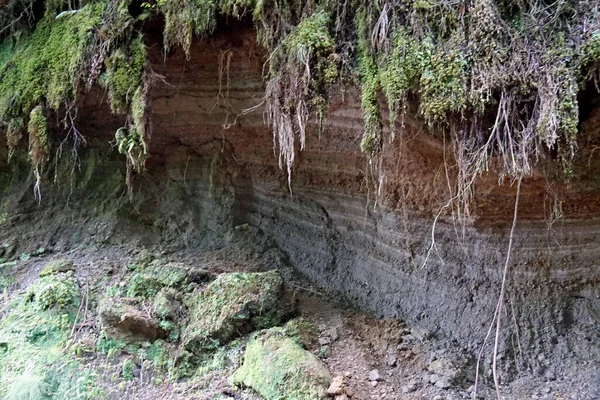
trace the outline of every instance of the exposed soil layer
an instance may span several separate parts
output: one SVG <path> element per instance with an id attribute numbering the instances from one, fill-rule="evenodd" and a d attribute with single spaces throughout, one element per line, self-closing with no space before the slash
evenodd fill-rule
<path id="1" fill-rule="evenodd" d="M 483 341 L 496 308 L 516 191 L 514 185 L 498 186 L 496 176 L 485 176 L 478 182 L 472 215 L 465 225 L 452 223 L 451 212 L 443 212 L 432 232 L 434 219 L 449 199 L 445 162 L 452 164 L 450 146 L 441 136 L 424 132 L 418 121 L 406 119 L 395 140 L 385 145 L 381 194 L 369 174 L 368 160 L 359 150 L 363 124 L 357 93 L 351 87 L 332 101 L 323 133 L 313 128 L 304 151 L 298 153 L 290 187 L 274 153 L 270 129 L 264 125 L 261 108 L 241 113 L 260 104 L 263 92 L 262 67 L 266 56 L 256 43 L 254 32 L 244 24 L 231 24 L 207 40 L 194 42 L 189 61 L 180 50 L 163 58 L 160 36 L 146 35 L 154 71 L 165 77 L 152 88 L 152 135 L 146 173 L 135 178 L 134 203 L 126 204 L 123 160 L 109 150 L 108 142 L 122 121 L 110 114 L 102 93 L 88 95 L 79 114 L 79 126 L 88 139 L 88 148 L 82 152 L 82 171 L 57 185 L 45 185 L 42 206 L 37 204 L 17 167 L 12 188 L 2 199 L 8 220 L 1 225 L 0 241 L 20 237 L 5 250 L 7 256 L 33 250 L 33 246 L 47 246 L 59 251 L 78 245 L 100 246 L 127 243 L 169 249 L 219 249 L 231 238 L 233 226 L 253 225 L 265 234 L 250 244 L 266 260 L 282 257 L 263 248 L 264 241 L 271 241 L 284 252 L 285 261 L 327 295 L 341 298 L 379 317 L 402 318 L 428 338 L 468 355 L 470 366 Z M 582 146 L 576 168 L 577 177 L 569 186 L 549 181 L 551 167 L 545 166 L 523 184 L 508 284 L 501 349 L 503 374 L 518 386 L 521 378 L 575 381 L 574 375 L 590 377 L 591 383 L 578 398 L 600 398 L 600 318 L 600 183 L 600 152 L 593 150 L 600 137 L 600 109 L 595 109 L 583 123 Z M 487 372 L 491 350 L 489 342 L 484 363 Z M 455 169 L 449 166 L 448 175 L 451 182 Z M 2 161 L 0 172 L 10 168 Z M 343 375 L 344 360 L 337 367 Z"/>

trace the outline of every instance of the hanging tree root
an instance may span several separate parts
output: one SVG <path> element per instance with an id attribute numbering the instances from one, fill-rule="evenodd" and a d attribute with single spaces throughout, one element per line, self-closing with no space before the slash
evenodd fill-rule
<path id="1" fill-rule="evenodd" d="M 506 285 L 514 238 L 514 233 L 517 221 L 521 182 L 522 178 L 517 178 L 517 192 L 515 201 L 513 219 L 509 239 L 508 247 L 503 272 L 499 297 L 492 321 L 489 328 L 478 356 L 476 368 L 475 387 L 473 394 L 473 399 L 477 399 L 477 388 L 479 376 L 479 368 L 484 349 L 491 334 L 493 328 L 495 323 L 495 335 L 493 355 L 492 366 L 492 370 L 495 387 L 498 400 L 501 400 L 500 383 L 497 368 L 498 350 L 500 338 L 501 326 L 501 314 L 503 309 Z"/>

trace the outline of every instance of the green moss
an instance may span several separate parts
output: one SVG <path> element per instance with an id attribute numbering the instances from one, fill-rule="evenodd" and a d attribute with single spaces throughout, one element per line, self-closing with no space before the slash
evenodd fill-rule
<path id="1" fill-rule="evenodd" d="M 159 318 L 164 319 L 171 319 L 174 315 L 174 309 L 172 303 L 167 294 L 163 290 L 155 296 L 153 303 L 153 311 L 155 315 Z"/>
<path id="2" fill-rule="evenodd" d="M 191 319 L 183 334 L 182 342 L 187 350 L 197 355 L 209 350 L 217 348 L 245 332 L 277 325 L 281 319 L 282 309 L 278 299 L 283 284 L 282 279 L 277 271 L 262 273 L 241 273 L 221 274 L 202 292 L 191 297 L 189 303 Z"/>
<path id="3" fill-rule="evenodd" d="M 9 151 L 8 158 L 10 159 L 14 153 L 20 141 L 25 130 L 25 125 L 24 120 L 22 116 L 17 116 L 10 119 L 6 132 L 7 144 Z"/>
<path id="4" fill-rule="evenodd" d="M 422 64 L 423 72 L 420 78 L 420 90 L 421 98 L 420 109 L 426 121 L 431 124 L 443 122 L 450 115 L 463 113 L 467 106 L 467 62 L 466 55 L 460 50 L 448 50 L 436 48 L 431 41 L 424 41 L 422 45 Z"/>
<path id="5" fill-rule="evenodd" d="M 378 150 L 381 131 L 382 128 L 380 110 L 377 98 L 378 90 L 380 84 L 379 79 L 378 68 L 374 58 L 373 58 L 362 45 L 359 49 L 358 64 L 359 78 L 361 93 L 361 105 L 364 121 L 364 131 L 360 146 L 361 150 L 367 154 L 371 154 Z"/>
<path id="6" fill-rule="evenodd" d="M 301 62 L 308 53 L 315 57 L 324 56 L 328 56 L 335 48 L 335 43 L 329 32 L 328 26 L 330 22 L 330 18 L 328 14 L 322 11 L 315 13 L 308 18 L 302 20 L 295 30 L 285 39 L 284 44 L 290 55 Z"/>
<path id="7" fill-rule="evenodd" d="M 579 60 L 579 64 L 580 68 L 584 74 L 581 75 L 585 76 L 586 68 L 593 70 L 593 72 L 597 71 L 600 66 L 600 29 L 592 31 L 581 46 L 581 55 Z"/>
<path id="8" fill-rule="evenodd" d="M 79 287 L 73 276 L 72 271 L 65 274 L 59 275 L 50 275 L 42 277 L 33 285 L 28 290 L 28 298 L 36 304 L 39 309 L 44 310 L 52 308 L 56 308 L 60 310 L 66 310 L 75 305 L 79 294 Z"/>
<path id="9" fill-rule="evenodd" d="M 329 385 L 331 380 L 330 374 L 323 364 L 313 355 L 300 347 L 296 342 L 285 335 L 281 329 L 275 328 L 256 335 L 247 345 L 243 363 L 230 379 L 232 383 L 254 389 L 263 397 L 268 400 L 288 399 L 293 400 L 319 400 L 324 397 L 325 391 Z"/>
<path id="10" fill-rule="evenodd" d="M 134 297 L 139 296 L 149 298 L 156 296 L 162 288 L 166 287 L 179 288 L 187 282 L 187 274 L 185 270 L 179 268 L 171 267 L 155 264 L 134 274 L 129 280 L 127 291 L 127 297 Z"/>
<path id="11" fill-rule="evenodd" d="M 45 265 L 44 268 L 40 271 L 39 276 L 42 277 L 50 275 L 72 271 L 74 268 L 72 261 L 67 259 L 59 259 L 50 262 Z"/>
<path id="12" fill-rule="evenodd" d="M 105 334 L 101 334 L 96 343 L 96 350 L 108 356 L 125 348 L 127 344 L 124 340 L 120 339 L 108 338 Z"/>
<path id="13" fill-rule="evenodd" d="M 49 155 L 48 130 L 47 121 L 41 106 L 36 106 L 30 113 L 28 126 L 29 140 L 29 158 L 35 168 L 40 168 L 47 159 Z"/>
<path id="14" fill-rule="evenodd" d="M 45 99 L 53 110 L 58 110 L 68 100 L 72 100 L 76 97 L 78 84 L 94 30 L 102 23 L 102 15 L 105 5 L 102 1 L 83 6 L 77 13 L 63 18 L 45 17 L 37 25 L 33 33 L 21 37 L 14 42 L 5 39 L 0 45 L 0 118 L 5 120 L 27 114 L 36 104 Z"/>
<path id="15" fill-rule="evenodd" d="M 146 52 L 142 37 L 139 36 L 126 46 L 121 47 L 115 51 L 105 60 L 106 68 L 106 82 L 109 92 L 109 97 L 111 109 L 114 113 L 126 113 L 133 98 L 136 91 L 142 83 L 143 74 L 146 68 Z"/>
<path id="16" fill-rule="evenodd" d="M 390 119 L 390 128 L 394 131 L 396 117 L 400 110 L 405 105 L 408 93 L 417 89 L 419 80 L 421 73 L 421 61 L 419 55 L 419 49 L 414 39 L 403 29 L 399 28 L 394 34 L 390 44 L 391 48 L 389 54 L 383 57 L 379 63 L 381 86 L 386 97 L 389 109 Z"/>
<path id="17" fill-rule="evenodd" d="M 0 321 L 0 346 L 4 351 L 0 350 L 0 399 L 30 399 L 42 394 L 42 399 L 65 400 L 85 400 L 96 398 L 100 393 L 95 383 L 93 371 L 85 368 L 65 352 L 74 318 L 74 309 L 69 313 L 57 312 L 55 308 L 41 310 L 36 303 L 32 303 L 26 295 L 18 295 L 11 299 L 9 307 L 5 308 L 6 313 Z"/>

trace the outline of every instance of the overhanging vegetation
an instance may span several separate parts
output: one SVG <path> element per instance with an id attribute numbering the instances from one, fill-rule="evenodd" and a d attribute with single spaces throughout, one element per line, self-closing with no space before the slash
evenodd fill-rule
<path id="1" fill-rule="evenodd" d="M 361 88 L 365 128 L 361 149 L 374 160 L 402 126 L 400 115 L 414 111 L 409 105 L 418 104 L 417 114 L 431 130 L 452 136 L 458 171 L 455 199 L 468 205 L 475 176 L 491 168 L 512 180 L 530 174 L 534 163 L 549 154 L 556 159 L 568 179 L 576 149 L 579 115 L 577 94 L 587 82 L 597 82 L 600 65 L 600 10 L 596 1 L 560 0 L 553 2 L 538 0 L 306 0 L 156 0 L 133 5 L 145 11 L 134 18 L 130 1 L 98 1 L 77 5 L 53 1 L 44 3 L 45 13 L 37 18 L 32 2 L 16 0 L 5 6 L 0 21 L 5 38 L 0 47 L 0 118 L 6 127 L 8 145 L 14 149 L 28 126 L 32 166 L 40 171 L 51 146 L 39 124 L 50 111 L 65 115 L 64 126 L 75 141 L 82 139 L 69 116 L 80 90 L 96 83 L 108 89 L 112 112 L 130 116 L 115 136 L 119 151 L 126 155 L 129 170 L 142 171 L 147 155 L 149 88 L 152 74 L 148 67 L 141 30 L 148 15 L 164 17 L 164 51 L 180 45 L 189 57 L 193 35 L 210 36 L 217 27 L 218 17 L 253 18 L 259 43 L 269 52 L 265 99 L 266 112 L 280 155 L 280 163 L 291 175 L 298 141 L 303 149 L 310 118 L 323 122 L 330 87 L 355 82 Z M 385 96 L 390 117 L 391 137 L 385 138 L 378 94 Z M 28 29 L 26 20 L 33 21 L 34 29 Z"/>

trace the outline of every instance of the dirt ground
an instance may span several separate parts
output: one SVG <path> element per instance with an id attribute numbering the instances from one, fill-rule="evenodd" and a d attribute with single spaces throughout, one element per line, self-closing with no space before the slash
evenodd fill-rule
<path id="1" fill-rule="evenodd" d="M 341 300 L 328 296 L 297 275 L 284 261 L 284 257 L 274 249 L 251 249 L 246 238 L 218 250 L 198 252 L 187 250 L 143 249 L 170 262 L 185 266 L 191 271 L 201 268 L 215 274 L 236 271 L 260 271 L 268 260 L 277 264 L 286 279 L 286 290 L 297 305 L 298 315 L 314 324 L 318 331 L 318 339 L 311 351 L 320 358 L 340 385 L 345 396 L 336 399 L 368 400 L 372 399 L 439 400 L 454 400 L 475 398 L 473 383 L 475 360 L 457 350 L 453 343 L 432 337 L 426 330 L 394 319 L 378 319 L 361 312 Z M 169 381 L 157 384 L 148 373 L 137 371 L 132 382 L 123 382 L 120 360 L 110 360 L 105 356 L 94 352 L 80 356 L 81 363 L 98 371 L 99 381 L 106 399 L 261 399 L 249 390 L 237 390 L 228 384 L 228 378 L 240 362 L 241 355 L 224 368 L 209 372 L 201 377 L 189 380 Z M 118 284 L 127 272 L 126 267 L 141 251 L 124 245 L 103 247 L 93 251 L 85 247 L 78 247 L 67 251 L 47 249 L 42 254 L 17 262 L 13 269 L 16 280 L 10 291 L 17 293 L 27 288 L 36 278 L 42 267 L 50 260 L 67 257 L 76 265 L 76 277 L 82 289 L 101 281 L 103 286 Z M 578 376 L 550 376 L 541 379 L 525 374 L 502 388 L 503 399 L 598 400 L 598 365 L 580 369 Z M 100 333 L 95 312 L 91 306 L 84 320 L 88 323 L 77 333 L 75 340 L 84 343 L 94 343 Z M 477 389 L 477 399 L 493 399 L 495 395 L 488 371 L 482 371 L 483 378 Z M 588 376 L 580 371 L 589 371 Z"/>

